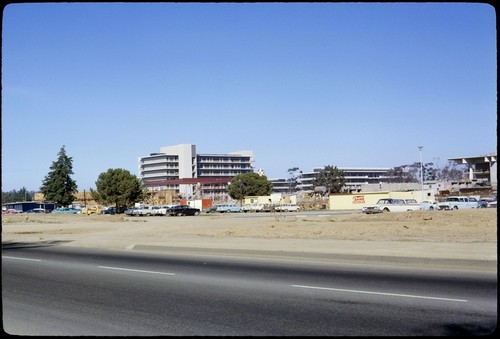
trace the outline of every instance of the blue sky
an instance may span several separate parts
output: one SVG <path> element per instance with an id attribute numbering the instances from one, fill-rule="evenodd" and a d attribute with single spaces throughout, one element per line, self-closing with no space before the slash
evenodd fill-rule
<path id="1" fill-rule="evenodd" d="M 28 3 L 7 5 L 3 11 L 2 47 L 2 192 L 23 188 L 37 191 L 62 145 L 73 160 L 74 177 L 80 190 L 94 188 L 98 175 L 110 168 L 124 168 L 137 175 L 137 158 L 159 151 L 160 147 L 185 143 L 196 144 L 198 153 L 225 153 L 251 149 L 255 156 L 255 170 L 263 167 L 269 179 L 288 178 L 288 168 L 297 167 L 304 171 L 327 165 L 342 167 L 392 167 L 420 161 L 418 146 L 423 145 L 423 161 L 445 165 L 448 158 L 481 155 L 496 151 L 497 111 L 496 14 L 492 5 L 476 3 L 226 3 L 196 4 L 170 3 Z"/>

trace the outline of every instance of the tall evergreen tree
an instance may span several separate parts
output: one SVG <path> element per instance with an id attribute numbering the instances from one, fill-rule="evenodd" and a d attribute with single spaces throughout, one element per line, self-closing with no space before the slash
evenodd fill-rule
<path id="1" fill-rule="evenodd" d="M 55 203 L 59 206 L 66 206 L 72 204 L 75 199 L 74 193 L 77 193 L 77 183 L 70 177 L 73 173 L 72 166 L 72 158 L 67 156 L 64 144 L 58 154 L 58 159 L 52 163 L 49 173 L 45 177 L 40 190 L 46 201 L 50 201 Z"/>

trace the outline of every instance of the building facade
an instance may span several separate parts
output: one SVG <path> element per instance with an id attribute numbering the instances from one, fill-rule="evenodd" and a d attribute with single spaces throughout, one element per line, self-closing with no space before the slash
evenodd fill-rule
<path id="1" fill-rule="evenodd" d="M 497 153 L 496 152 L 481 156 L 463 157 L 451 158 L 447 159 L 458 164 L 467 164 L 468 181 L 475 182 L 479 183 L 483 182 L 492 186 L 496 188 L 497 184 Z"/>
<path id="2" fill-rule="evenodd" d="M 216 200 L 224 200 L 227 196 L 227 186 L 235 175 L 253 172 L 253 151 L 242 151 L 223 154 L 197 154 L 195 144 L 180 144 L 178 145 L 161 147 L 159 153 L 153 153 L 148 156 L 138 157 L 138 173 L 146 188 L 153 190 L 172 190 L 187 198 L 212 198 Z"/>
<path id="3" fill-rule="evenodd" d="M 336 167 L 340 170 L 344 172 L 346 181 L 345 188 L 346 192 L 360 192 L 363 185 L 370 184 L 378 184 L 386 182 L 389 180 L 388 172 L 389 172 L 391 168 L 367 168 L 345 167 Z M 324 169 L 324 166 L 319 168 L 314 168 L 312 172 L 306 172 L 302 173 L 301 177 L 297 179 L 297 191 L 313 192 L 314 190 L 313 183 L 315 178 L 320 171 Z"/>

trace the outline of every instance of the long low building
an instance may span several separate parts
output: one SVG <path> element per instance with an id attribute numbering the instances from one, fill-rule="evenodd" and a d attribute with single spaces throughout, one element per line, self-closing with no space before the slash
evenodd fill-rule
<path id="1" fill-rule="evenodd" d="M 329 196 L 329 210 L 361 210 L 364 206 L 376 204 L 379 199 L 386 198 L 409 199 L 414 199 L 419 203 L 426 201 L 435 201 L 435 190 L 426 190 L 420 191 L 390 191 L 368 192 L 345 194 L 333 194 Z"/>
<path id="2" fill-rule="evenodd" d="M 356 192 L 360 191 L 363 185 L 370 184 L 380 184 L 388 181 L 388 173 L 392 168 L 346 167 L 336 167 L 345 173 L 346 185 L 345 183 L 346 191 L 352 192 Z M 320 171 L 324 169 L 324 167 L 317 167 L 319 168 L 314 168 L 312 172 L 304 172 L 296 179 L 297 181 L 294 189 L 287 179 L 274 179 L 270 181 L 273 183 L 273 191 L 277 193 L 293 193 L 297 191 L 310 192 L 314 191 L 313 183 L 315 178 Z"/>

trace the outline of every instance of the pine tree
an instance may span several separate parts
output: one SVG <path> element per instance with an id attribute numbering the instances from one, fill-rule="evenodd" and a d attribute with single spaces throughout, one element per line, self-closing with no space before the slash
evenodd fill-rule
<path id="1" fill-rule="evenodd" d="M 72 168 L 72 158 L 66 155 L 65 147 L 63 144 L 58 154 L 58 159 L 53 162 L 49 172 L 44 179 L 40 191 L 44 196 L 46 201 L 50 201 L 55 203 L 59 206 L 67 206 L 73 203 L 75 199 L 74 193 L 77 193 L 77 183 L 70 177 L 73 173 Z"/>

